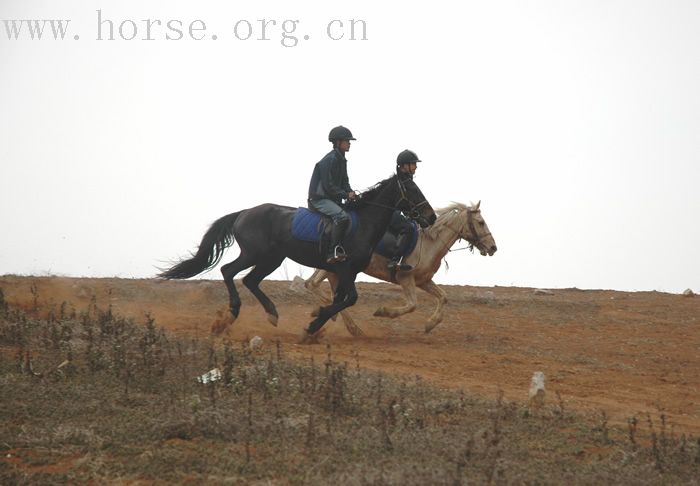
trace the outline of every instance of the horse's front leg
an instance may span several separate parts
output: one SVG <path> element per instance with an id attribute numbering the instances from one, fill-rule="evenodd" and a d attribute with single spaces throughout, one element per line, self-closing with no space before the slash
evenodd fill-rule
<path id="1" fill-rule="evenodd" d="M 349 311 L 346 309 L 339 312 L 342 318 L 347 331 L 354 337 L 360 337 L 366 335 L 359 326 L 357 326 Z M 332 290 L 337 289 L 338 283 L 338 278 L 334 273 L 329 273 L 327 276 Z"/>
<path id="2" fill-rule="evenodd" d="M 443 319 L 443 308 L 447 301 L 446 293 L 431 280 L 419 286 L 420 288 L 436 298 L 437 304 L 435 309 L 429 320 L 425 326 L 425 332 L 428 333 L 438 325 Z"/>
<path id="3" fill-rule="evenodd" d="M 323 292 L 320 288 L 320 286 L 327 277 L 330 283 L 331 281 L 330 275 L 335 275 L 322 269 L 316 269 L 315 271 L 304 283 L 305 288 L 317 296 L 321 302 L 322 305 L 329 305 L 332 303 L 333 295 L 333 286 L 331 282 L 331 287 L 330 297 Z M 312 318 L 318 316 L 320 310 L 320 306 L 315 308 L 311 313 Z M 331 319 L 335 320 L 336 315 Z"/>
<path id="4" fill-rule="evenodd" d="M 308 343 L 313 342 L 313 338 L 328 320 L 333 316 L 342 310 L 355 304 L 358 296 L 353 277 L 347 282 L 341 281 L 336 290 L 334 299 L 332 305 L 321 307 L 317 316 L 309 325 L 302 335 L 302 343 Z"/>
<path id="5" fill-rule="evenodd" d="M 383 317 L 395 318 L 414 311 L 417 305 L 415 280 L 412 274 L 400 277 L 397 277 L 398 283 L 402 286 L 406 303 L 404 306 L 398 307 L 391 307 L 381 306 L 375 311 L 374 316 Z"/>

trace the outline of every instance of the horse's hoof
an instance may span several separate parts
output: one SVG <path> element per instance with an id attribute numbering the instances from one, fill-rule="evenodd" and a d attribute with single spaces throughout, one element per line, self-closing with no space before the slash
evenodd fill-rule
<path id="1" fill-rule="evenodd" d="M 320 307 L 316 307 L 311 311 L 310 316 L 313 317 L 318 317 L 318 316 L 320 312 Z"/>
<path id="2" fill-rule="evenodd" d="M 301 338 L 299 344 L 307 344 L 305 345 L 314 344 L 321 344 L 319 339 L 323 336 L 324 332 L 320 330 L 313 334 L 310 334 L 306 329 L 302 331 Z"/>
<path id="3" fill-rule="evenodd" d="M 427 323 L 425 326 L 425 333 L 427 334 L 431 332 L 439 323 L 440 322 L 437 322 L 433 323 Z"/>
<path id="4" fill-rule="evenodd" d="M 307 330 L 303 330 L 301 334 L 299 344 L 313 344 L 312 341 L 312 337 L 314 337 L 310 334 L 309 334 Z"/>
<path id="5" fill-rule="evenodd" d="M 279 319 L 277 315 L 269 314 L 267 314 L 268 320 L 273 326 L 277 327 L 278 323 L 278 319 Z"/>

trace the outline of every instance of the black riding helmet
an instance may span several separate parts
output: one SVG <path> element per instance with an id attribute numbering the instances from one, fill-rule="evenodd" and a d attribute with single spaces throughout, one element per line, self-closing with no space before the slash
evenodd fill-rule
<path id="1" fill-rule="evenodd" d="M 409 164 L 414 163 L 421 162 L 416 153 L 410 150 L 405 150 L 398 154 L 396 162 L 397 166 L 398 167 L 404 164 Z"/>
<path id="2" fill-rule="evenodd" d="M 329 134 L 328 139 L 330 142 L 334 142 L 338 140 L 356 140 L 349 129 L 341 125 L 336 127 L 332 128 Z"/>

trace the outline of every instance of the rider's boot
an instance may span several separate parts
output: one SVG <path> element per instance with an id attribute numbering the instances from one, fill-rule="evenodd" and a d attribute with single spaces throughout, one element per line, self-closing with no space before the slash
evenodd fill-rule
<path id="1" fill-rule="evenodd" d="M 398 270 L 403 271 L 409 271 L 413 269 L 413 266 L 404 262 L 403 261 L 403 251 L 405 246 L 407 235 L 402 231 L 397 237 L 392 253 L 394 256 L 390 260 L 387 266 L 392 273 Z"/>
<path id="2" fill-rule="evenodd" d="M 347 260 L 347 256 L 345 250 L 342 245 L 342 241 L 349 221 L 339 220 L 332 223 L 331 235 L 329 249 L 326 262 L 330 264 L 337 263 Z"/>

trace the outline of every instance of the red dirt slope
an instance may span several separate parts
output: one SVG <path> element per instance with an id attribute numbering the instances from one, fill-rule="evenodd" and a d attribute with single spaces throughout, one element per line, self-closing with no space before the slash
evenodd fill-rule
<path id="1" fill-rule="evenodd" d="M 432 299 L 423 293 L 416 312 L 392 321 L 371 316 L 378 305 L 400 303 L 401 289 L 390 284 L 358 283 L 360 299 L 350 312 L 368 336 L 356 339 L 348 334 L 340 320 L 327 323 L 323 342 L 331 344 L 334 358 L 392 374 L 418 375 L 442 387 L 463 388 L 466 392 L 494 398 L 501 390 L 506 399 L 526 401 L 532 372 L 544 371 L 547 381 L 547 402 L 556 403 L 555 392 L 559 392 L 567 408 L 605 411 L 613 422 L 622 423 L 632 415 L 665 413 L 677 430 L 700 434 L 700 298 L 653 292 L 582 291 L 577 289 L 553 290 L 551 295 L 540 295 L 527 288 L 483 288 L 464 286 L 444 286 L 449 298 L 445 321 L 427 336 L 422 328 L 433 308 Z M 9 303 L 45 312 L 67 300 L 79 310 L 87 307 L 94 294 L 99 307 L 113 306 L 118 313 L 142 320 L 147 311 L 156 319 L 156 324 L 175 332 L 209 338 L 212 323 L 226 313 L 227 292 L 221 281 L 171 281 L 0 276 L 0 287 Z M 278 307 L 280 318 L 277 329 L 269 324 L 261 307 L 240 284 L 244 306 L 238 321 L 229 329 L 229 337 L 239 341 L 259 334 L 269 346 L 275 340 L 281 340 L 284 352 L 295 358 L 323 360 L 327 352 L 326 345 L 296 345 L 299 335 L 308 322 L 315 299 L 304 291 L 291 290 L 289 282 L 265 281 L 262 286 Z"/>

